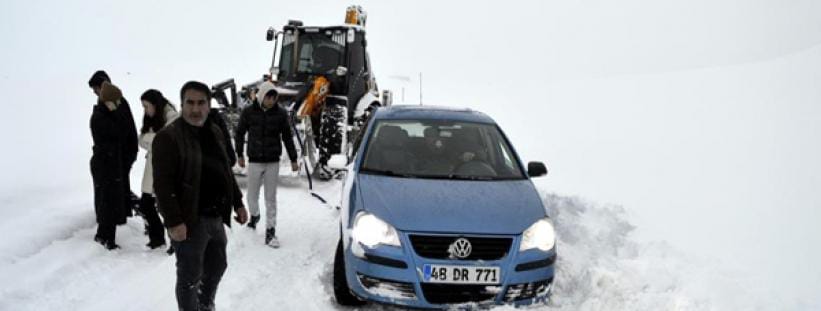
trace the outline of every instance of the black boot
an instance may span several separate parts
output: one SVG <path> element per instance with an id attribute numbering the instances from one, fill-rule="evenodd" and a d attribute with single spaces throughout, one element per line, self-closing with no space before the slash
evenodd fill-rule
<path id="1" fill-rule="evenodd" d="M 278 239 L 276 238 L 275 231 L 276 233 L 275 228 L 268 228 L 266 231 L 265 244 L 274 248 L 279 248 L 280 245 Z"/>
<path id="2" fill-rule="evenodd" d="M 118 249 L 119 247 L 115 242 L 116 229 L 116 225 L 103 223 L 105 224 L 99 224 L 98 227 L 97 232 L 94 237 L 94 240 L 102 245 L 108 250 Z"/>
<path id="3" fill-rule="evenodd" d="M 252 229 L 255 229 L 258 222 L 259 222 L 260 218 L 259 214 L 255 216 L 251 216 L 249 221 L 248 222 L 247 226 Z"/>
<path id="4" fill-rule="evenodd" d="M 113 239 L 110 239 L 104 238 L 98 235 L 95 235 L 94 240 L 96 242 L 100 244 L 106 248 L 108 250 L 112 250 L 121 248 L 116 244 Z"/>
<path id="5" fill-rule="evenodd" d="M 266 228 L 265 240 L 265 244 L 268 244 L 272 239 L 275 235 L 275 228 L 268 228 L 267 230 Z"/>
<path id="6" fill-rule="evenodd" d="M 154 249 L 161 247 L 165 245 L 165 231 L 157 212 L 153 195 L 147 193 L 143 193 L 140 202 L 140 209 L 145 221 L 146 234 L 149 238 L 150 241 L 145 245 L 153 250 Z"/>
<path id="7" fill-rule="evenodd" d="M 152 240 L 147 243 L 146 246 L 151 249 L 156 249 L 165 246 L 166 244 L 164 240 Z"/>
<path id="8" fill-rule="evenodd" d="M 105 245 L 104 245 L 106 249 L 110 251 L 111 250 L 119 249 L 120 247 L 113 241 L 115 240 L 110 240 L 108 241 L 107 241 Z"/>

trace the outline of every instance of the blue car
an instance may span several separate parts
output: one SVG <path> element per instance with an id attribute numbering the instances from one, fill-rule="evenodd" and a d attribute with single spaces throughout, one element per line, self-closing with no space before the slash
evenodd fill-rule
<path id="1" fill-rule="evenodd" d="M 376 110 L 371 117 L 351 162 L 346 167 L 344 159 L 334 158 L 335 167 L 347 169 L 341 201 L 340 236 L 334 263 L 333 285 L 336 301 L 343 305 L 358 305 L 368 301 L 420 308 L 448 308 L 464 304 L 475 306 L 502 304 L 520 305 L 546 302 L 551 290 L 557 253 L 554 227 L 530 178 L 548 174 L 544 163 L 532 162 L 525 168 L 500 128 L 487 115 L 472 110 L 416 106 L 395 106 Z"/>

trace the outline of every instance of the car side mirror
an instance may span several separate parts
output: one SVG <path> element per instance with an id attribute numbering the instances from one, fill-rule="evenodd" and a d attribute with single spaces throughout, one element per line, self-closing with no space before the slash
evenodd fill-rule
<path id="1" fill-rule="evenodd" d="M 547 175 L 548 171 L 544 163 L 540 162 L 529 162 L 528 165 L 527 172 L 530 177 L 538 177 Z"/>
<path id="2" fill-rule="evenodd" d="M 346 155 L 338 154 L 336 154 L 331 156 L 331 157 L 328 161 L 328 165 L 331 169 L 336 170 L 342 171 L 347 170 L 347 168 L 348 160 Z"/>

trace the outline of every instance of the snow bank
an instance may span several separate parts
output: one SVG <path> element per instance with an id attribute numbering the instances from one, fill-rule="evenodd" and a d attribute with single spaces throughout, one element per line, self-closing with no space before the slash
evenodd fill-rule
<path id="1" fill-rule="evenodd" d="M 720 269 L 709 262 L 687 256 L 663 242 L 639 242 L 633 238 L 634 227 L 628 220 L 628 216 L 621 206 L 601 206 L 577 197 L 567 197 L 543 192 L 543 200 L 557 228 L 559 258 L 557 262 L 557 277 L 549 309 L 566 310 L 739 310 L 808 308 L 808 304 L 800 305 L 796 302 L 779 301 L 760 292 L 738 275 Z"/>
<path id="2" fill-rule="evenodd" d="M 174 259 L 160 251 L 147 251 L 142 245 L 148 241 L 142 234 L 142 220 L 132 218 L 118 230 L 118 242 L 123 248 L 109 253 L 92 241 L 94 230 L 91 195 L 79 187 L 58 197 L 75 198 L 69 201 L 31 195 L 5 199 L 4 203 L 27 207 L 14 210 L 0 227 L 0 233 L 7 237 L 0 241 L 3 256 L 0 265 L 0 310 L 37 310 L 60 309 L 83 310 L 173 310 L 175 306 L 174 293 Z M 616 206 L 601 206 L 576 197 L 569 197 L 543 192 L 545 206 L 553 218 L 559 235 L 558 247 L 557 276 L 551 302 L 547 305 L 532 306 L 528 309 L 573 310 L 695 310 L 810 309 L 813 305 L 779 301 L 757 292 L 736 275 L 721 271 L 709 263 L 690 258 L 661 243 L 641 243 L 632 237 L 634 228 L 623 208 Z M 330 205 L 319 202 L 306 191 L 306 184 L 285 177 L 279 191 L 279 236 L 283 245 L 277 250 L 262 245 L 263 230 L 252 231 L 235 225 L 229 232 L 228 260 L 229 266 L 217 296 L 218 308 L 228 310 L 327 310 L 344 309 L 334 304 L 331 287 L 332 257 L 338 236 L 337 227 L 338 211 Z M 338 198 L 339 182 L 317 183 L 315 190 L 332 203 Z M 370 304 L 362 309 L 368 310 L 395 309 L 388 306 Z M 500 306 L 493 310 L 513 310 L 512 306 Z"/>

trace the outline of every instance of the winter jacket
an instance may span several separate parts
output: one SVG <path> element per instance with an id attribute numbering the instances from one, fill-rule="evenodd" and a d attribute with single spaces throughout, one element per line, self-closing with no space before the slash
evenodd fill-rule
<path id="1" fill-rule="evenodd" d="M 125 120 L 122 125 L 126 133 L 122 149 L 125 161 L 124 165 L 127 165 L 127 174 L 130 170 L 137 158 L 139 149 L 138 144 L 138 134 L 134 120 L 128 101 L 124 98 L 120 99 L 120 104 L 115 112 L 119 112 L 123 120 Z M 128 190 L 130 189 L 130 185 L 126 185 Z"/>
<path id="2" fill-rule="evenodd" d="M 126 199 L 129 191 L 128 174 L 136 156 L 136 127 L 126 100 L 121 98 L 117 110 L 111 111 L 101 102 L 94 106 L 90 122 L 90 127 L 94 145 L 90 166 L 95 189 L 95 209 L 98 223 L 105 224 L 123 224 L 131 213 L 130 207 L 126 205 Z"/>
<path id="3" fill-rule="evenodd" d="M 139 143 L 140 147 L 146 150 L 144 173 L 142 181 L 142 193 L 153 194 L 153 178 L 152 151 L 152 143 L 156 134 L 151 127 L 148 132 L 140 134 L 139 139 Z M 169 104 L 164 107 L 164 114 L 166 122 L 165 125 L 167 125 L 174 121 L 178 116 L 177 111 Z"/>
<path id="4" fill-rule="evenodd" d="M 243 207 L 242 196 L 232 172 L 226 150 L 226 142 L 218 126 L 211 121 L 207 121 L 201 129 L 188 124 L 183 118 L 178 118 L 157 133 L 152 144 L 154 192 L 157 199 L 158 207 L 165 221 L 165 226 L 169 228 L 185 223 L 188 228 L 196 227 L 200 215 L 199 211 L 200 185 L 202 173 L 202 155 L 198 134 L 199 130 L 207 130 L 212 132 L 224 160 L 222 175 L 225 180 L 226 187 L 223 192 L 226 196 L 217 199 L 223 209 L 221 211 L 223 222 L 230 227 L 231 205 L 235 210 Z"/>
<path id="5" fill-rule="evenodd" d="M 220 128 L 223 136 L 226 142 L 226 150 L 228 154 L 230 162 L 231 168 L 235 165 L 237 161 L 236 155 L 234 149 L 234 147 L 231 142 L 231 135 L 228 129 L 226 122 L 221 114 L 215 109 L 211 109 L 208 118 Z"/>
<path id="6" fill-rule="evenodd" d="M 279 162 L 282 152 L 282 143 L 286 148 L 291 162 L 296 161 L 297 155 L 293 140 L 292 133 L 287 113 L 283 108 L 277 105 L 269 109 L 263 109 L 261 104 L 257 103 L 245 108 L 242 112 L 237 126 L 235 139 L 236 147 L 236 151 L 239 157 L 243 156 L 246 132 L 248 135 L 248 152 L 249 161 L 258 163 Z"/>

